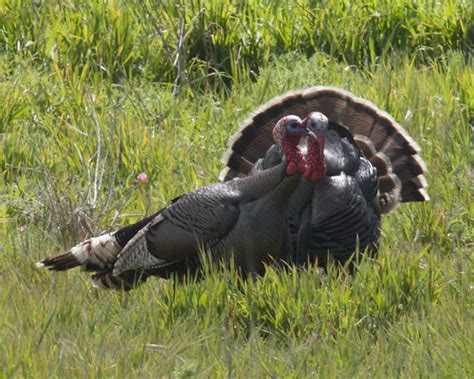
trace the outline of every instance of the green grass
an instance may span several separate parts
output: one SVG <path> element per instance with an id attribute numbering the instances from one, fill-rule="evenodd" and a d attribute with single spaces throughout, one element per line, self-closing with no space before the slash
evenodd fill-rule
<path id="1" fill-rule="evenodd" d="M 360 66 L 375 64 L 380 56 L 393 51 L 402 51 L 410 53 L 421 62 L 441 57 L 450 49 L 462 49 L 467 54 L 472 51 L 474 36 L 472 3 L 466 0 L 435 1 L 431 0 L 400 0 L 396 1 L 374 0 L 347 2 L 332 0 L 318 2 L 305 0 L 296 2 L 247 0 L 239 2 L 222 2 L 218 0 L 195 0 L 190 2 L 133 0 L 87 1 L 41 1 L 9 0 L 0 5 L 0 48 L 9 55 L 27 57 L 37 66 L 47 66 L 66 75 L 76 75 L 83 78 L 95 75 L 116 81 L 124 76 L 173 83 L 179 87 L 190 80 L 195 87 L 222 81 L 233 84 L 243 76 L 253 75 L 275 55 L 293 51 L 309 56 L 318 51 L 324 52 L 346 63 Z"/>
<path id="2" fill-rule="evenodd" d="M 472 129 L 474 125 L 474 62 L 469 56 L 470 10 L 466 2 L 408 2 L 369 2 L 349 8 L 330 1 L 309 7 L 305 2 L 290 4 L 292 12 L 276 11 L 278 2 L 271 2 L 271 17 L 263 18 L 264 5 L 248 4 L 237 18 L 234 7 L 208 3 L 186 8 L 164 3 L 151 9 L 147 1 L 91 3 L 82 9 L 74 2 L 43 2 L 41 6 L 11 1 L 0 5 L 1 52 L 0 57 L 0 171 L 0 223 L 0 377 L 118 376 L 291 377 L 383 377 L 468 377 L 474 375 L 474 352 L 473 178 Z M 216 181 L 228 137 L 257 105 L 285 91 L 319 84 L 343 87 L 389 111 L 419 143 L 428 168 L 430 203 L 402 205 L 385 219 L 379 259 L 362 262 L 355 277 L 332 271 L 325 275 L 314 269 L 285 273 L 273 269 L 259 281 L 241 283 L 231 271 L 214 269 L 199 283 L 151 280 L 129 295 L 93 290 L 83 272 L 57 274 L 36 270 L 33 264 L 40 258 L 65 249 L 86 236 L 139 220 L 180 194 Z M 179 69 L 168 61 L 164 40 L 176 54 L 181 18 L 189 32 L 180 51 L 186 53 Z M 140 184 L 135 177 L 144 170 L 151 177 L 148 185 Z M 427 30 L 408 40 L 408 25 Z M 315 29 L 334 33 L 309 42 Z M 356 25 L 366 17 L 370 20 L 365 33 Z M 216 31 L 212 40 L 206 39 L 206 27 Z M 244 30 L 263 41 L 256 44 Z M 233 60 L 242 44 L 240 62 Z M 157 26 L 167 33 L 158 39 Z M 327 27 L 337 18 L 339 28 Z M 400 30 L 389 37 L 398 21 Z M 383 16 L 369 18 L 375 10 Z"/>

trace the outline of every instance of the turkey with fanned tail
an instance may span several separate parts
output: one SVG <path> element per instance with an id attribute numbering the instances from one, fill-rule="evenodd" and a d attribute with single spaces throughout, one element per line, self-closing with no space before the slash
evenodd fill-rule
<path id="1" fill-rule="evenodd" d="M 93 272 L 92 279 L 97 287 L 121 290 L 130 290 L 151 276 L 167 278 L 174 274 L 181 276 L 187 272 L 199 269 L 203 251 L 210 252 L 212 259 L 228 262 L 233 259 L 243 275 L 263 274 L 265 264 L 285 257 L 287 246 L 287 207 L 292 193 L 298 185 L 305 168 L 304 158 L 299 148 L 300 138 L 306 132 L 300 117 L 288 115 L 280 119 L 272 130 L 272 138 L 280 147 L 285 157 L 281 163 L 257 174 L 241 179 L 211 185 L 181 196 L 167 207 L 144 220 L 115 232 L 86 240 L 65 253 L 41 260 L 37 266 L 59 271 L 81 266 L 87 271 Z"/>
<path id="2" fill-rule="evenodd" d="M 380 233 L 381 215 L 390 212 L 401 202 L 426 201 L 429 197 L 426 191 L 427 183 L 423 175 L 426 170 L 425 164 L 418 154 L 420 148 L 404 129 L 389 115 L 367 101 L 356 97 L 350 93 L 333 87 L 313 87 L 289 93 L 269 101 L 244 122 L 240 129 L 229 141 L 229 149 L 223 158 L 226 168 L 220 173 L 223 181 L 255 174 L 281 163 L 281 149 L 271 141 L 271 126 L 273 122 L 287 114 L 295 114 L 303 118 L 313 134 L 301 143 L 303 150 L 307 148 L 321 153 L 318 162 L 320 169 L 315 176 L 306 175 L 294 192 L 289 207 L 289 228 L 292 244 L 287 257 L 296 264 L 317 260 L 319 264 L 324 267 L 329 256 L 343 264 L 357 251 L 376 252 Z M 307 162 L 309 173 L 311 164 Z"/>

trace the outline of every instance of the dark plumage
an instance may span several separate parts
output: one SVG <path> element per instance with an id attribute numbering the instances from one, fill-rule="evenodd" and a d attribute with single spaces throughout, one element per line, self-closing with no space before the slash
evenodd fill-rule
<path id="1" fill-rule="evenodd" d="M 343 264 L 357 249 L 375 252 L 380 234 L 380 216 L 394 209 L 401 202 L 429 200 L 426 190 L 427 184 L 423 174 L 427 169 L 418 154 L 420 149 L 416 143 L 393 118 L 370 103 L 342 90 L 330 87 L 312 87 L 304 90 L 292 92 L 272 100 L 261 107 L 244 123 L 239 131 L 230 139 L 228 152 L 222 157 L 226 167 L 220 175 L 223 180 L 255 174 L 279 163 L 281 159 L 281 149 L 272 143 L 270 130 L 273 122 L 288 113 L 306 117 L 309 124 L 314 123 L 316 128 L 325 123 L 321 117 L 322 112 L 328 120 L 320 137 L 313 141 L 316 145 L 322 141 L 323 149 L 319 169 L 324 166 L 325 174 L 314 181 L 310 172 L 318 167 L 307 168 L 304 179 L 294 192 L 289 207 L 289 228 L 292 244 L 288 257 L 298 264 L 318 258 L 319 265 L 326 266 L 328 254 Z M 310 143 L 312 137 L 308 137 L 308 150 Z"/>
<path id="2" fill-rule="evenodd" d="M 44 259 L 38 263 L 39 268 L 45 266 L 53 270 L 64 270 L 78 266 L 94 272 L 93 281 L 98 287 L 129 290 L 153 275 L 167 278 L 174 274 L 181 275 L 200 267 L 201 250 L 207 250 L 215 260 L 229 261 L 232 257 L 244 275 L 264 272 L 264 263 L 283 258 L 286 251 L 286 232 L 288 203 L 292 193 L 299 183 L 304 166 L 304 161 L 298 146 L 301 137 L 305 130 L 300 118 L 296 116 L 287 116 L 280 119 L 272 130 L 274 138 L 284 152 L 286 159 L 278 165 L 247 178 L 214 184 L 184 195 L 151 217 L 113 233 L 90 239 L 74 247 L 64 254 Z"/>

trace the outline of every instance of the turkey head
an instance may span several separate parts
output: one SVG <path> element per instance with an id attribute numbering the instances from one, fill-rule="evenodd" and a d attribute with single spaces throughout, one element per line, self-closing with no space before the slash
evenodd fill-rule
<path id="1" fill-rule="evenodd" d="M 319 112 L 312 112 L 304 119 L 303 123 L 306 127 L 308 133 L 307 142 L 306 169 L 305 167 L 304 175 L 307 179 L 313 182 L 320 180 L 326 176 L 327 170 L 324 152 L 324 148 L 328 124 L 328 120 L 326 116 Z"/>
<path id="2" fill-rule="evenodd" d="M 306 131 L 303 121 L 297 116 L 293 115 L 289 115 L 279 120 L 272 131 L 274 142 L 280 145 L 286 158 L 287 162 L 286 175 L 292 175 L 298 173 L 304 173 L 305 169 L 305 163 L 303 155 L 299 145 L 301 138 Z"/>

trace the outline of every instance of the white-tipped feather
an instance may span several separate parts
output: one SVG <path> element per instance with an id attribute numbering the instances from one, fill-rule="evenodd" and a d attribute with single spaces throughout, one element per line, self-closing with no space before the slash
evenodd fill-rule
<path id="1" fill-rule="evenodd" d="M 71 254 L 80 262 L 78 263 L 85 264 L 89 259 L 90 255 L 89 251 L 93 248 L 91 248 L 91 240 L 87 240 L 75 246 L 70 249 Z"/>
<path id="2" fill-rule="evenodd" d="M 73 247 L 70 251 L 80 264 L 92 263 L 103 267 L 114 263 L 121 248 L 114 238 L 113 234 L 109 233 L 98 237 L 94 237 L 79 244 Z"/>
<path id="3" fill-rule="evenodd" d="M 425 201 L 429 201 L 430 200 L 430 196 L 429 195 L 425 189 L 419 189 L 418 191 L 420 194 L 425 200 Z"/>
<path id="4" fill-rule="evenodd" d="M 424 188 L 428 186 L 428 184 L 426 178 L 422 175 L 420 175 L 415 178 L 415 180 L 417 180 L 420 184 L 421 188 Z"/>

